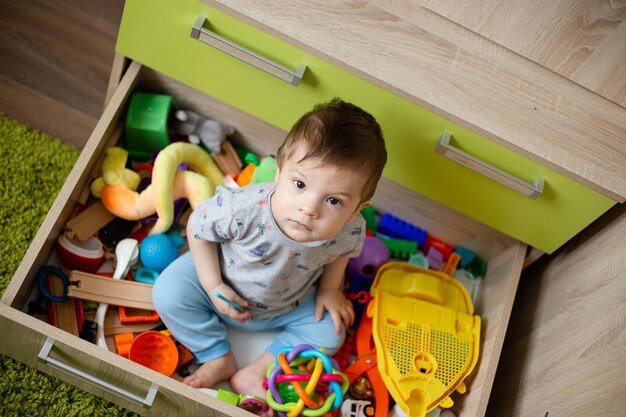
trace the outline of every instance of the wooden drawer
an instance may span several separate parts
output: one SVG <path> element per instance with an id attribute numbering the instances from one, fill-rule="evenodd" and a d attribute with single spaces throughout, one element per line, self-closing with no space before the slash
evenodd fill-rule
<path id="1" fill-rule="evenodd" d="M 5 333 L 0 344 L 1 352 L 43 371 L 141 414 L 170 416 L 179 414 L 205 416 L 244 416 L 249 414 L 175 381 L 28 316 L 22 313 L 36 290 L 36 270 L 50 261 L 54 242 L 84 193 L 105 149 L 117 141 L 129 95 L 134 90 L 172 94 L 182 107 L 190 108 L 233 124 L 239 132 L 237 142 L 259 153 L 275 151 L 285 132 L 258 119 L 133 62 L 129 67 L 81 154 L 74 168 L 47 216 L 5 293 L 0 306 L 0 322 Z M 482 319 L 480 360 L 468 382 L 468 393 L 454 398 L 459 417 L 481 417 L 486 409 L 526 251 L 526 245 L 389 180 L 384 178 L 374 199 L 375 206 L 381 211 L 387 211 L 424 228 L 430 233 L 456 246 L 463 246 L 474 250 L 488 262 L 488 272 L 481 286 L 480 294 L 475 307 Z M 47 340 L 54 343 L 49 356 L 61 362 L 62 371 L 57 365 L 37 359 Z M 147 396 L 154 384 L 157 390 L 152 406 L 141 405 L 141 399 Z"/>
<path id="2" fill-rule="evenodd" d="M 126 3 L 117 45 L 118 52 L 284 130 L 288 130 L 298 117 L 318 103 L 336 96 L 357 103 L 375 115 L 382 127 L 388 144 L 389 161 L 383 174 L 388 178 L 545 252 L 551 253 L 613 205 L 614 201 L 570 179 L 394 94 L 279 39 L 195 0 L 185 0 L 180 2 L 152 1 L 131 0 Z M 293 70 L 304 64 L 308 67 L 299 85 L 295 86 L 191 37 L 192 27 L 201 14 L 208 18 L 203 27 Z M 475 171 L 446 158 L 436 152 L 438 142 L 444 132 L 451 133 L 451 145 L 481 162 L 469 161 L 474 169 L 492 172 L 485 164 L 494 168 L 498 177 L 510 183 L 507 173 L 530 185 L 540 178 L 544 181 L 543 193 L 535 199 L 531 199 Z"/>

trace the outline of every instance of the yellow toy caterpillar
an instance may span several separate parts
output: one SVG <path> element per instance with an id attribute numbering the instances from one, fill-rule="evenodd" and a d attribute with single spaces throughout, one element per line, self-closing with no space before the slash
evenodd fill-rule
<path id="1" fill-rule="evenodd" d="M 107 183 L 107 177 L 121 178 L 120 174 L 113 176 L 105 172 L 105 167 L 112 167 L 111 161 L 104 160 L 103 165 L 103 185 L 96 187 L 104 205 L 110 212 L 121 218 L 128 220 L 138 220 L 156 213 L 159 218 L 150 231 L 150 234 L 163 233 L 167 231 L 173 222 L 174 214 L 174 200 L 180 198 L 187 198 L 192 208 L 197 207 L 202 201 L 213 195 L 215 187 L 222 184 L 223 175 L 208 154 L 199 147 L 188 143 L 178 142 L 167 146 L 158 155 L 155 161 L 152 176 L 152 184 L 140 193 L 134 191 L 131 184 L 123 181 L 118 181 L 114 184 Z M 178 166 L 183 163 L 187 163 L 194 167 L 198 172 L 186 171 L 177 171 Z M 107 159 L 114 156 L 119 159 L 119 151 L 107 153 Z M 125 157 L 123 163 L 113 164 L 118 170 L 124 170 Z M 92 186 L 92 194 L 99 196 L 94 191 Z"/>

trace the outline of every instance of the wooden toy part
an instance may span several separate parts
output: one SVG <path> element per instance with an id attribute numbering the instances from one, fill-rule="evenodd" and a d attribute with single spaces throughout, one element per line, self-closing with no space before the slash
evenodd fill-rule
<path id="1" fill-rule="evenodd" d="M 104 206 L 101 201 L 97 201 L 72 219 L 66 224 L 67 233 L 69 238 L 74 238 L 82 242 L 94 235 L 102 228 L 114 219 L 115 215 L 109 212 Z"/>
<path id="2" fill-rule="evenodd" d="M 212 153 L 211 155 L 213 159 L 224 174 L 234 173 L 236 177 L 240 174 L 242 167 L 242 163 L 235 150 L 230 142 L 226 140 L 222 145 L 221 153 Z"/>
<path id="3" fill-rule="evenodd" d="M 155 310 L 152 300 L 152 285 L 130 281 L 113 279 L 79 271 L 71 271 L 68 295 L 72 297 L 121 306 L 130 307 L 147 310 Z"/>
<path id="4" fill-rule="evenodd" d="M 78 318 L 76 312 L 75 300 L 71 299 L 61 303 L 55 303 L 49 300 L 50 311 L 52 313 L 49 318 L 53 321 L 51 324 L 75 336 L 79 336 Z M 63 285 L 59 280 L 49 275 L 48 280 L 48 285 L 52 294 L 58 295 L 63 293 Z"/>

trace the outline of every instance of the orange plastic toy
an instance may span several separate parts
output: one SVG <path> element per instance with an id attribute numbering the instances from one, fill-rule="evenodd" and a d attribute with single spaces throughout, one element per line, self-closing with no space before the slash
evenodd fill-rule
<path id="1" fill-rule="evenodd" d="M 353 363 L 344 371 L 350 385 L 358 378 L 366 375 L 371 385 L 374 396 L 376 413 L 376 417 L 387 417 L 389 406 L 389 396 L 388 391 L 377 367 L 377 362 L 376 350 L 372 336 L 372 316 L 363 315 L 357 332 L 356 343 L 357 360 Z"/>
<path id="2" fill-rule="evenodd" d="M 149 331 L 141 334 L 135 338 L 130 348 L 129 355 L 129 359 L 135 362 L 168 376 L 172 375 L 178 366 L 178 350 L 170 337 L 158 331 Z"/>

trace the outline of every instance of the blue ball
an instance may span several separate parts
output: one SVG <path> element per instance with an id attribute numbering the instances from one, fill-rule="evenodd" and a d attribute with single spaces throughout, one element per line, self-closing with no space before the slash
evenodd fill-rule
<path id="1" fill-rule="evenodd" d="M 143 240 L 140 246 L 140 258 L 143 265 L 147 268 L 160 272 L 163 270 L 178 257 L 178 250 L 172 238 L 164 234 L 155 234 L 147 237 Z"/>

